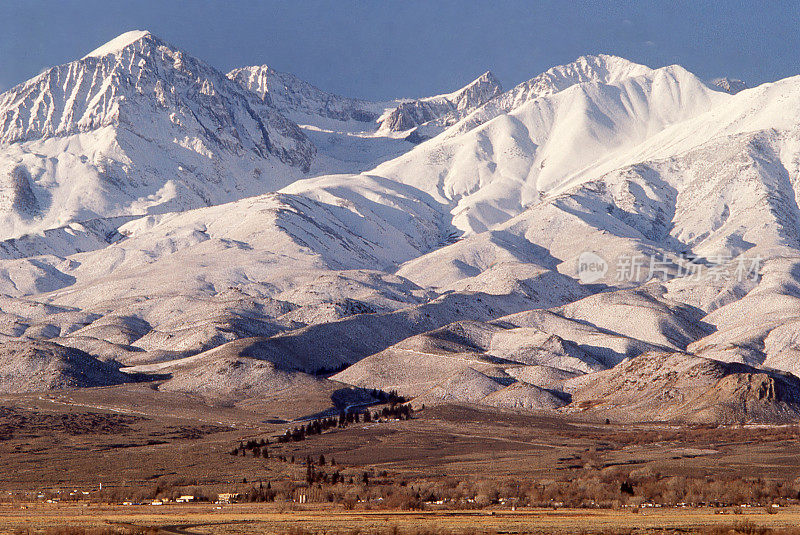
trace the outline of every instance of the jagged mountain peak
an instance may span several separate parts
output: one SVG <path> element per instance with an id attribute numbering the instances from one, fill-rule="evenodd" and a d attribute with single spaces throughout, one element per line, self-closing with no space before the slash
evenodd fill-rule
<path id="1" fill-rule="evenodd" d="M 629 76 L 631 72 L 647 72 L 652 70 L 651 68 L 635 62 L 623 57 L 604 53 L 588 54 L 580 56 L 573 61 L 569 63 L 551 68 L 550 71 L 559 71 L 580 70 L 589 75 L 598 75 L 605 73 L 615 76 Z"/>
<path id="2" fill-rule="evenodd" d="M 498 78 L 489 70 L 488 70 L 464 86 L 451 93 L 422 98 L 417 100 L 432 100 L 445 98 L 451 101 L 457 101 L 464 96 L 475 90 L 474 88 L 485 87 L 492 91 L 498 91 L 502 92 L 502 85 Z"/>
<path id="3" fill-rule="evenodd" d="M 132 125 L 151 112 L 162 114 L 171 110 L 182 115 L 186 114 L 189 121 L 198 120 L 202 131 L 216 142 L 243 150 L 252 150 L 263 155 L 270 152 L 288 163 L 308 166 L 308 162 L 293 161 L 283 143 L 273 143 L 283 137 L 313 153 L 300 129 L 268 107 L 258 106 L 251 94 L 242 90 L 213 67 L 144 31 L 131 31 L 113 39 L 79 60 L 54 67 L 0 95 L 0 143 L 11 143 L 33 139 L 67 135 L 90 131 L 106 126 Z M 229 117 L 231 125 L 219 125 L 221 116 L 230 115 L 234 109 L 241 109 L 254 123 L 247 128 L 254 136 L 240 136 L 241 128 L 234 130 L 235 118 Z M 265 125 L 275 127 L 275 135 L 269 136 Z M 177 127 L 180 118 L 172 115 L 170 122 Z"/>
<path id="4" fill-rule="evenodd" d="M 256 94 L 263 99 L 271 99 L 270 83 L 273 78 L 286 78 L 286 82 L 283 86 L 291 86 L 304 84 L 308 84 L 291 73 L 284 73 L 276 70 L 266 64 L 260 65 L 248 66 L 234 69 L 227 73 L 228 78 L 237 82 Z"/>
<path id="5" fill-rule="evenodd" d="M 278 189 L 299 178 L 310 169 L 316 150 L 299 127 L 268 104 L 206 63 L 144 31 L 134 31 L 119 36 L 80 59 L 50 69 L 0 95 L 0 176 L 28 176 L 30 187 L 24 189 L 25 205 L 38 207 L 35 219 L 15 210 L 0 212 L 4 238 L 91 218 L 166 211 L 212 205 Z M 17 198 L 19 180 L 0 179 L 0 198 Z"/>
<path id="6" fill-rule="evenodd" d="M 494 83 L 498 85 L 502 85 L 500 81 L 491 70 L 487 70 L 479 76 L 474 80 L 464 87 L 468 87 L 471 85 L 481 82 L 489 82 Z"/>

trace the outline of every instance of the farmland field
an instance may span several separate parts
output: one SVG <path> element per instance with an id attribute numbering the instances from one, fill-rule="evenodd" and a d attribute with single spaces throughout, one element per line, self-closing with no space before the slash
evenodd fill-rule
<path id="1" fill-rule="evenodd" d="M 26 509 L 0 507 L 0 531 L 11 532 L 22 529 L 45 530 L 66 526 L 89 529 L 116 528 L 152 528 L 162 533 L 224 534 L 229 533 L 256 534 L 303 533 L 551 533 L 683 533 L 690 532 L 725 533 L 732 529 L 753 533 L 755 529 L 787 531 L 800 524 L 800 508 L 790 508 L 771 515 L 759 510 L 737 515 L 721 515 L 710 509 L 654 509 L 635 513 L 627 511 L 561 509 L 557 510 L 533 509 L 528 510 L 408 512 L 333 511 L 310 508 L 303 510 L 280 511 L 274 506 L 234 505 L 218 508 L 214 506 L 190 506 L 141 507 L 101 506 L 86 507 L 74 506 L 33 505 Z"/>

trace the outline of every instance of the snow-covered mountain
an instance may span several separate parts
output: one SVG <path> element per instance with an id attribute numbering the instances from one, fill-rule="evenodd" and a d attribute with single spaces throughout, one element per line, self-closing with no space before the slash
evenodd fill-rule
<path id="1" fill-rule="evenodd" d="M 0 96 L 4 140 L 0 159 L 6 167 L 5 213 L 17 221 L 0 244 L 0 344 L 11 351 L 70 348 L 131 373 L 172 375 L 162 388 L 226 397 L 263 395 L 265 385 L 312 384 L 307 374 L 347 367 L 330 380 L 371 388 L 396 389 L 427 403 L 450 401 L 565 413 L 584 412 L 591 417 L 705 422 L 783 421 L 800 415 L 800 382 L 784 373 L 800 373 L 800 76 L 737 92 L 706 83 L 679 66 L 651 68 L 608 55 L 588 56 L 549 70 L 503 93 L 489 73 L 451 95 L 378 104 L 330 95 L 292 76 L 252 66 L 224 75 L 145 34 L 128 34 L 78 62 L 54 69 Z M 214 154 L 199 164 L 199 151 L 180 144 L 191 135 Z M 143 194 L 171 180 L 191 193 Z M 329 174 L 350 164 L 359 172 Z M 597 272 L 586 278 L 587 254 Z M 180 183 L 169 165 L 185 169 Z M 225 384 L 207 385 L 211 377 L 225 377 Z M 105 160 L 106 174 L 90 175 Z M 418 144 L 403 140 L 416 132 Z"/>
<path id="2" fill-rule="evenodd" d="M 509 112 L 531 100 L 556 93 L 583 83 L 596 83 L 612 85 L 631 77 L 647 75 L 652 69 L 615 56 L 600 54 L 583 56 L 568 64 L 553 67 L 523 83 L 517 85 L 489 104 L 482 107 L 460 127 L 461 132 L 473 128 L 501 114 Z"/>
<path id="3" fill-rule="evenodd" d="M 54 67 L 0 95 L 0 218 L 3 238 L 85 219 L 178 210 L 219 203 L 270 191 L 296 180 L 311 168 L 315 148 L 294 123 L 210 66 L 146 32 L 128 32 L 72 63 Z"/>

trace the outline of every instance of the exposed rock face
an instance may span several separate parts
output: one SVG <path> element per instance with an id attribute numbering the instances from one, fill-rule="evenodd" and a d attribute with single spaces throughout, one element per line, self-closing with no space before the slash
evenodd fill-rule
<path id="1" fill-rule="evenodd" d="M 718 78 L 711 81 L 711 84 L 721 89 L 726 92 L 731 94 L 735 94 L 739 92 L 748 88 L 748 85 L 744 81 L 737 79 L 733 79 L 725 77 L 721 78 Z"/>
<path id="2" fill-rule="evenodd" d="M 0 184 L 0 211 L 4 211 L 13 213 L 23 217 L 31 217 L 37 214 L 40 209 L 39 203 L 31 185 L 31 178 L 27 169 L 22 165 L 18 165 L 12 169 L 7 178 L 5 184 Z"/>

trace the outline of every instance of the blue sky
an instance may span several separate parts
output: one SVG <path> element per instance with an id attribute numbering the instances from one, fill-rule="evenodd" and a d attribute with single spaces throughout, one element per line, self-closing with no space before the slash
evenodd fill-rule
<path id="1" fill-rule="evenodd" d="M 554 65 L 569 62 L 581 54 L 605 52 L 656 67 L 677 62 L 705 79 L 723 75 L 742 78 L 752 85 L 800 74 L 800 2 L 746 2 L 742 1 L 690 2 L 619 2 L 427 1 L 227 1 L 1 0 L 0 5 L 0 89 L 6 89 L 41 72 L 45 68 L 75 59 L 125 31 L 144 28 L 225 71 L 237 66 L 266 63 L 280 70 L 292 72 L 324 89 L 350 96 L 374 99 L 402 96 L 421 96 L 450 91 L 491 69 L 508 88 Z"/>

